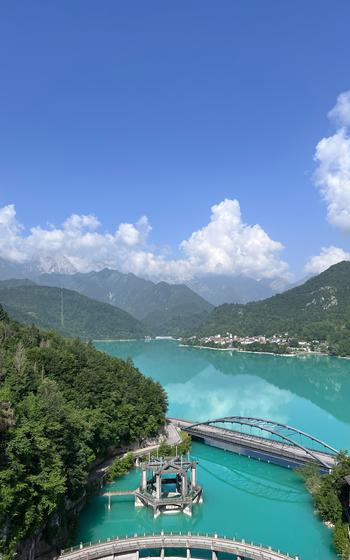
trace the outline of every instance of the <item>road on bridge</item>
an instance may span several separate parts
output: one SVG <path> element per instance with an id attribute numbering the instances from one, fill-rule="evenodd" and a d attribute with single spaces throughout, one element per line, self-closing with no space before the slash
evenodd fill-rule
<path id="1" fill-rule="evenodd" d="M 330 469 L 334 466 L 336 459 L 336 454 L 332 455 L 321 451 L 295 446 L 284 441 L 278 441 L 275 439 L 249 434 L 248 433 L 207 424 L 196 424 L 188 420 L 173 418 L 167 418 L 169 422 L 188 432 L 191 436 L 200 438 L 214 446 L 228 450 L 238 454 L 249 455 L 250 451 L 252 457 L 257 451 L 260 455 L 259 457 L 262 461 L 277 462 L 276 459 L 285 459 L 285 466 L 288 466 L 288 459 L 298 464 L 290 465 L 294 467 L 305 464 L 313 460 L 318 461 L 320 465 L 324 466 L 325 470 Z M 231 447 L 225 447 L 225 444 L 231 445 Z"/>

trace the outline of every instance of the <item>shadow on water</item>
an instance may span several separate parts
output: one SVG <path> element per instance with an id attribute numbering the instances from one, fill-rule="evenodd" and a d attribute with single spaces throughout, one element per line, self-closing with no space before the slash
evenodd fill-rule
<path id="1" fill-rule="evenodd" d="M 272 501 L 277 501 L 295 503 L 305 503 L 309 501 L 305 496 L 305 492 L 297 491 L 289 486 L 286 487 L 269 484 L 251 477 L 245 475 L 241 472 L 226 467 L 226 472 L 220 475 L 216 473 L 202 464 L 201 469 L 217 480 L 244 493 L 245 493 Z"/>

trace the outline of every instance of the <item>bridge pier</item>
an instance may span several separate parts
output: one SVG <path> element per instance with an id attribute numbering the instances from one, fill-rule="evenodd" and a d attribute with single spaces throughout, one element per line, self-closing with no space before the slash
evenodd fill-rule
<path id="1" fill-rule="evenodd" d="M 142 467 L 141 484 L 141 489 L 144 491 L 148 490 L 147 489 L 147 471 L 145 467 Z"/>
<path id="2" fill-rule="evenodd" d="M 193 464 L 191 474 L 191 479 L 192 487 L 195 488 L 196 488 L 197 484 L 196 469 L 196 465 L 194 462 L 194 466 Z"/>
<path id="3" fill-rule="evenodd" d="M 144 507 L 144 504 L 141 499 L 137 496 L 135 496 L 135 504 L 134 502 L 135 507 Z"/>
<path id="4" fill-rule="evenodd" d="M 190 560 L 191 558 L 191 551 L 189 547 L 186 549 L 186 556 L 187 560 Z"/>
<path id="5" fill-rule="evenodd" d="M 215 550 L 212 550 L 212 560 L 217 560 L 217 554 Z"/>

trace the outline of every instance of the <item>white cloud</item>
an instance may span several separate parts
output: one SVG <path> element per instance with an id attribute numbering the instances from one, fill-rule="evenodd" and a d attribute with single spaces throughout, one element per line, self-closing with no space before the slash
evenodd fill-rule
<path id="1" fill-rule="evenodd" d="M 350 90 L 342 93 L 338 96 L 336 104 L 328 113 L 328 117 L 342 127 L 350 126 Z"/>
<path id="2" fill-rule="evenodd" d="M 117 229 L 116 238 L 130 247 L 145 243 L 150 232 L 152 228 L 151 227 L 146 216 L 142 216 L 137 223 L 135 227 L 133 224 L 127 223 L 121 223 Z"/>
<path id="3" fill-rule="evenodd" d="M 348 128 L 350 125 L 350 91 L 342 93 L 338 98 L 336 105 L 329 113 L 329 117 L 337 122 L 341 127 L 331 136 L 321 139 L 316 148 L 315 159 L 317 166 L 314 177 L 316 186 L 319 188 L 327 205 L 327 215 L 328 221 L 346 234 L 350 234 L 350 141 Z"/>
<path id="4" fill-rule="evenodd" d="M 258 279 L 263 277 L 270 278 L 277 276 L 285 276 L 287 271 L 287 264 L 279 259 L 279 254 L 284 246 L 279 242 L 273 241 L 259 225 L 249 226 L 242 221 L 240 206 L 238 201 L 226 199 L 219 204 L 213 206 L 210 223 L 206 226 L 192 234 L 188 240 L 182 242 L 181 246 L 192 268 L 197 273 L 220 273 L 236 275 L 240 274 L 253 277 Z"/>
<path id="5" fill-rule="evenodd" d="M 279 242 L 273 241 L 259 225 L 248 226 L 242 220 L 239 204 L 237 200 L 226 200 L 213 206 L 209 224 L 194 233 L 179 245 L 184 257 L 172 259 L 161 251 L 149 247 L 148 240 L 151 228 L 146 216 L 141 217 L 136 224 L 122 223 L 117 227 L 114 233 L 101 233 L 101 222 L 93 215 L 72 215 L 65 220 L 61 226 L 33 227 L 27 234 L 17 220 L 14 205 L 6 206 L 0 210 L 0 256 L 19 262 L 35 260 L 45 257 L 52 259 L 65 257 L 69 259 L 76 269 L 83 272 L 100 269 L 106 266 L 159 280 L 178 281 L 188 280 L 196 275 L 211 273 L 240 274 L 259 279 L 287 275 L 287 264 L 280 259 L 279 255 L 283 247 Z"/>
<path id="6" fill-rule="evenodd" d="M 245 416 L 253 414 L 261 418 L 272 418 L 276 421 L 286 423 L 287 419 L 285 415 L 286 408 L 292 397 L 289 391 L 278 389 L 272 385 L 264 383 L 255 377 L 247 375 L 242 376 L 239 384 L 233 385 L 224 375 L 219 373 L 213 378 L 212 371 L 208 369 L 184 383 L 168 383 L 165 388 L 171 397 L 170 408 L 176 404 L 176 408 L 183 407 L 187 412 L 187 417 L 200 421 L 210 418 L 220 418 L 231 415 L 240 415 Z M 201 390 L 197 391 L 199 386 Z"/>
<path id="7" fill-rule="evenodd" d="M 350 260 L 350 254 L 342 249 L 334 246 L 327 247 L 322 247 L 320 255 L 314 256 L 310 258 L 307 262 L 305 266 L 305 272 L 309 274 L 318 274 L 322 272 L 331 266 L 335 264 L 344 260 Z"/>
<path id="8" fill-rule="evenodd" d="M 8 205 L 0 208 L 0 254 L 5 258 L 15 261 L 22 262 L 26 260 L 26 255 L 21 248 L 21 243 L 19 243 L 21 230 L 21 226 L 16 219 L 16 213 L 14 205 Z"/>

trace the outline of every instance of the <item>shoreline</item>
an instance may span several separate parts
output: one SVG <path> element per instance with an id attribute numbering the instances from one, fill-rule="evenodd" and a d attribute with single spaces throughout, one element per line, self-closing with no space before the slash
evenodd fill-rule
<path id="1" fill-rule="evenodd" d="M 196 345 L 191 345 L 180 343 L 178 339 L 172 338 L 167 338 L 157 339 L 155 338 L 151 341 L 161 340 L 165 340 L 178 342 L 179 347 L 193 348 L 200 349 L 219 351 L 228 351 L 240 353 L 256 354 L 261 355 L 267 355 L 285 357 L 300 357 L 317 356 L 332 357 L 346 360 L 350 360 L 350 356 L 345 356 L 333 355 L 328 353 L 312 351 L 303 353 L 283 353 L 269 352 L 248 350 L 244 350 L 236 348 L 217 348 L 208 346 Z M 93 343 L 98 342 L 108 343 L 119 342 L 148 342 L 148 340 L 142 339 L 93 339 Z"/>
<path id="2" fill-rule="evenodd" d="M 248 350 L 244 350 L 236 348 L 218 348 L 207 346 L 195 345 L 179 344 L 179 346 L 184 347 L 200 349 L 204 349 L 218 351 L 228 351 L 240 353 L 244 353 L 264 355 L 268 355 L 284 357 L 294 357 L 319 356 L 330 356 L 330 354 L 319 352 L 295 353 L 283 353 L 269 352 Z M 335 357 L 340 358 L 350 359 L 350 357 L 333 356 Z"/>

